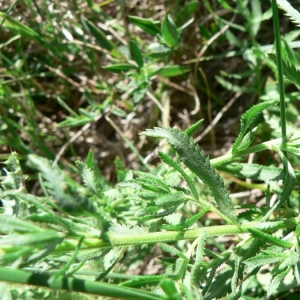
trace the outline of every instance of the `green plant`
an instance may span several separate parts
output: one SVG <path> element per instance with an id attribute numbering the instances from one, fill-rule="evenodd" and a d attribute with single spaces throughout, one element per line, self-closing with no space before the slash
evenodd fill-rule
<path id="1" fill-rule="evenodd" d="M 129 171 L 118 157 L 115 161 L 117 184 L 110 183 L 100 171 L 94 152 L 90 150 L 85 161 L 77 160 L 76 165 L 51 163 L 55 156 L 47 147 L 48 141 L 36 129 L 36 110 L 24 118 L 23 103 L 16 101 L 10 111 L 7 100 L 3 105 L 5 128 L 2 143 L 9 143 L 16 126 L 21 127 L 17 120 L 20 115 L 27 122 L 24 131 L 31 144 L 25 145 L 21 136 L 11 145 L 25 156 L 23 170 L 29 170 L 29 180 L 36 175 L 40 189 L 37 193 L 28 192 L 24 185 L 28 179 L 24 176 L 16 153 L 12 152 L 7 160 L 1 184 L 2 211 L 0 219 L 2 237 L 0 241 L 0 281 L 51 288 L 49 293 L 47 289 L 30 288 L 24 290 L 9 288 L 7 283 L 1 284 L 0 295 L 18 298 L 60 299 L 69 295 L 55 290 L 74 291 L 106 297 L 128 299 L 262 299 L 267 291 L 268 296 L 284 295 L 300 285 L 299 254 L 299 172 L 295 167 L 298 160 L 300 135 L 296 127 L 289 123 L 287 116 L 297 117 L 295 100 L 299 87 L 299 56 L 277 33 L 275 54 L 263 55 L 261 47 L 256 45 L 251 74 L 259 73 L 256 79 L 260 82 L 259 60 L 263 59 L 274 72 L 279 83 L 279 94 L 275 90 L 275 85 L 267 83 L 265 92 L 255 89 L 262 99 L 259 104 L 251 105 L 242 116 L 240 130 L 231 148 L 226 154 L 210 159 L 191 138 L 203 124 L 201 120 L 183 131 L 166 127 L 157 127 L 142 132 L 144 136 L 166 139 L 170 146 L 158 153 L 162 163 L 153 168 L 139 156 L 143 164 L 141 170 Z M 135 110 L 157 76 L 183 75 L 190 69 L 171 63 L 173 55 L 179 50 L 184 28 L 190 24 L 191 16 L 197 7 L 196 1 L 191 1 L 175 20 L 167 13 L 161 22 L 131 16 L 131 22 L 149 34 L 157 37 L 158 41 L 150 44 L 151 53 L 140 51 L 142 42 L 130 41 L 127 52 L 105 36 L 93 22 L 82 17 L 82 27 L 93 36 L 107 56 L 112 55 L 114 63 L 104 68 L 110 71 L 122 73 L 117 82 L 122 91 L 129 81 L 130 95 L 125 102 Z M 59 96 L 57 101 L 69 114 L 60 126 L 84 126 L 100 120 L 103 112 L 115 113 L 125 117 L 121 110 L 116 110 L 112 101 L 115 90 L 107 88 L 112 93 L 107 101 L 99 104 L 89 98 L 94 91 L 84 90 L 90 105 L 76 112 Z M 258 206 L 254 203 L 235 201 L 230 195 L 229 183 L 233 180 L 250 190 L 257 188 L 265 193 L 265 204 Z M 32 39 L 55 52 L 44 36 L 3 13 L 3 24 L 22 36 Z M 238 1 L 238 10 L 224 1 L 218 2 L 230 11 L 237 11 L 248 20 L 247 28 L 254 43 L 258 28 L 244 1 Z M 272 165 L 244 162 L 248 155 L 274 152 Z M 284 1 L 278 1 L 291 20 L 297 21 L 297 12 Z M 249 90 L 234 86 L 225 77 L 218 77 L 219 82 L 232 91 L 245 92 Z M 147 274 L 147 258 L 153 261 L 156 256 L 158 269 L 155 273 Z M 276 2 L 272 1 L 275 32 L 280 33 Z M 296 91 L 284 97 L 284 82 L 289 88 L 291 82 Z M 259 1 L 253 1 L 259 6 L 252 10 L 255 18 L 262 18 Z M 206 7 L 211 11 L 217 22 L 224 22 L 205 1 Z M 47 158 L 31 153 L 33 148 L 42 150 Z M 8 94 L 14 90 L 5 82 L 2 91 Z M 97 6 L 89 0 L 88 5 L 96 10 Z M 227 38 L 234 41 L 234 35 L 228 32 Z M 93 62 L 93 53 L 89 52 L 89 63 Z M 55 28 L 49 28 L 50 34 L 56 35 Z M 125 138 L 132 150 L 139 151 Z M 263 135 L 265 127 L 270 131 L 269 135 Z M 240 179 L 252 179 L 251 183 Z M 26 105 L 34 106 L 31 100 Z M 272 277 L 267 283 L 267 274 Z M 268 137 L 262 142 L 260 137 Z"/>

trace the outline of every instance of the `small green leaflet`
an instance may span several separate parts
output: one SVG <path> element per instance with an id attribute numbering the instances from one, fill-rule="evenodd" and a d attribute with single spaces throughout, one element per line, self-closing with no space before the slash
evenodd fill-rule
<path id="1" fill-rule="evenodd" d="M 256 122 L 255 122 L 258 116 L 261 112 L 269 107 L 279 102 L 277 100 L 273 100 L 271 101 L 266 101 L 262 103 L 252 106 L 247 112 L 242 115 L 241 122 L 241 127 L 240 132 L 234 144 L 232 149 L 232 153 L 238 152 L 240 149 L 241 151 L 240 146 L 246 133 L 247 133 L 256 126 L 257 126 Z M 244 140 L 243 144 L 247 144 Z"/>
<path id="2" fill-rule="evenodd" d="M 167 45 L 172 48 L 175 47 L 177 47 L 179 44 L 179 33 L 173 20 L 169 14 L 166 14 L 161 26 L 161 33 Z"/>
<path id="3" fill-rule="evenodd" d="M 187 167 L 201 179 L 203 183 L 207 185 L 211 192 L 220 211 L 230 219 L 234 224 L 238 224 L 236 217 L 234 216 L 235 212 L 233 204 L 229 195 L 229 193 L 225 186 L 224 182 L 217 172 L 210 163 L 209 159 L 192 140 L 187 134 L 177 129 L 165 128 L 154 128 L 154 130 L 148 130 L 142 133 L 147 136 L 166 138 L 175 150 Z"/>

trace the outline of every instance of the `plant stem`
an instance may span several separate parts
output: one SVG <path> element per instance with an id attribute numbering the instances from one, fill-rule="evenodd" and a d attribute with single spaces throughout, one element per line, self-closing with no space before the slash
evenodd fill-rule
<path id="1" fill-rule="evenodd" d="M 287 141 L 286 140 L 286 122 L 285 101 L 284 85 L 283 74 L 282 56 L 281 49 L 281 42 L 280 29 L 279 18 L 278 9 L 277 5 L 276 0 L 272 0 L 272 7 L 274 26 L 275 39 L 275 43 L 277 58 L 278 78 L 279 88 L 280 100 L 281 122 L 281 131 L 283 142 L 284 145 Z"/>
<path id="2" fill-rule="evenodd" d="M 265 150 L 273 150 L 272 146 L 274 145 L 277 146 L 281 145 L 283 141 L 282 141 L 281 137 L 273 140 L 266 142 L 253 146 L 241 151 L 237 152 L 233 155 L 231 151 L 229 151 L 224 155 L 211 160 L 210 161 L 211 165 L 215 167 L 216 167 L 223 164 L 228 162 L 232 162 L 233 160 L 247 155 Z"/>
<path id="3" fill-rule="evenodd" d="M 281 228 L 292 228 L 296 226 L 297 222 L 296 218 L 291 218 L 286 220 L 261 222 L 262 221 L 251 222 L 245 223 L 239 226 L 233 225 L 225 225 L 204 227 L 200 228 L 182 231 L 166 231 L 160 232 L 138 233 L 124 233 L 120 234 L 112 232 L 107 233 L 110 243 L 104 241 L 96 238 L 86 238 L 83 243 L 81 249 L 99 249 L 111 247 L 127 246 L 148 244 L 164 242 L 173 242 L 181 240 L 196 239 L 201 234 L 205 232 L 208 237 L 227 235 L 234 235 L 249 232 L 249 229 L 254 228 L 263 230 L 264 228 L 275 230 Z M 55 251 L 55 253 L 68 252 L 77 247 L 78 241 L 74 240 L 74 241 L 67 240 L 66 242 L 59 245 Z"/>
<path id="4" fill-rule="evenodd" d="M 53 289 L 61 289 L 70 291 L 74 291 L 86 293 L 90 293 L 109 297 L 126 299 L 133 300 L 145 299 L 150 300 L 161 299 L 159 295 L 146 291 L 138 289 L 127 287 L 122 287 L 115 284 L 111 284 L 86 280 L 79 279 L 72 277 L 60 276 L 56 277 L 46 273 L 37 273 L 25 271 L 23 270 L 0 267 L 0 281 L 5 281 L 13 283 L 26 284 L 38 286 L 47 287 Z"/>
<path id="5" fill-rule="evenodd" d="M 151 243 L 168 242 L 172 242 L 180 240 L 195 239 L 205 231 L 208 237 L 224 235 L 231 235 L 245 233 L 249 232 L 249 228 L 266 228 L 270 229 L 274 226 L 274 229 L 296 227 L 296 219 L 290 219 L 283 222 L 278 222 L 274 221 L 261 223 L 262 222 L 251 222 L 240 225 L 239 227 L 235 225 L 229 225 L 213 226 L 194 229 L 184 231 L 180 231 L 152 232 L 141 234 L 121 234 L 109 233 L 108 236 L 113 246 L 135 245 L 139 245 Z"/>

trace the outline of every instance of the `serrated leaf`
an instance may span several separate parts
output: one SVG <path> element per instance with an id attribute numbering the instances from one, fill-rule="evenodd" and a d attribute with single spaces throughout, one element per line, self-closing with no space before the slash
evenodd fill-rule
<path id="1" fill-rule="evenodd" d="M 62 170 L 59 169 L 58 166 L 52 166 L 50 162 L 47 159 L 31 154 L 28 157 L 28 164 L 40 171 L 42 175 L 46 182 L 44 184 L 47 188 L 47 190 L 55 199 L 59 207 L 68 210 L 77 211 L 83 209 L 91 212 L 95 212 L 95 207 L 91 201 L 83 195 L 79 195 L 76 189 L 78 186 L 75 181 L 71 181 L 70 179 L 66 177 Z"/>
<path id="2" fill-rule="evenodd" d="M 191 286 L 198 285 L 199 283 L 197 282 L 198 276 L 199 275 L 198 272 L 199 272 L 201 268 L 201 264 L 203 260 L 205 252 L 205 247 L 207 235 L 205 231 L 203 231 L 198 238 L 198 242 L 196 252 L 196 259 L 192 267 L 191 272 Z"/>
<path id="3" fill-rule="evenodd" d="M 161 33 L 167 45 L 172 48 L 177 47 L 179 44 L 179 33 L 175 24 L 173 20 L 169 14 L 166 14 L 162 23 L 161 28 Z"/>
<path id="4" fill-rule="evenodd" d="M 205 299 L 210 300 L 216 299 L 220 299 L 222 295 L 229 293 L 230 289 L 233 272 L 231 268 L 226 268 L 221 271 L 217 276 L 213 276 L 216 271 L 217 267 L 216 266 L 212 273 L 212 276 L 208 277 L 210 281 L 213 281 L 210 286 L 208 285 L 209 289 L 205 295 Z"/>
<path id="5" fill-rule="evenodd" d="M 143 56 L 141 51 L 136 42 L 132 40 L 129 45 L 130 46 L 130 50 L 132 58 L 134 59 L 140 68 L 142 68 L 144 64 Z"/>
<path id="6" fill-rule="evenodd" d="M 299 261 L 299 254 L 294 251 L 295 250 L 291 250 L 287 253 L 287 257 L 279 264 L 275 267 L 273 272 L 281 271 L 288 267 L 296 265 Z"/>
<path id="7" fill-rule="evenodd" d="M 28 157 L 30 165 L 36 168 L 41 172 L 43 177 L 46 181 L 50 190 L 49 190 L 54 197 L 62 203 L 60 204 L 71 204 L 72 202 L 69 196 L 65 192 L 65 176 L 63 172 L 56 166 L 52 167 L 51 163 L 46 159 L 35 155 L 29 155 Z"/>
<path id="8" fill-rule="evenodd" d="M 286 79 L 298 86 L 300 86 L 300 80 L 299 78 L 300 74 L 300 70 L 296 68 L 296 66 L 291 64 L 289 61 L 283 60 L 282 59 L 283 74 Z M 276 64 L 277 63 L 277 59 L 275 54 L 270 53 L 269 55 L 268 53 L 269 58 Z"/>
<path id="9" fill-rule="evenodd" d="M 139 171 L 135 171 L 134 173 L 139 176 L 138 181 L 139 182 L 146 182 L 151 183 L 163 191 L 168 193 L 171 192 L 171 191 L 168 185 L 162 180 L 157 176 L 150 173 L 143 172 Z"/>
<path id="10" fill-rule="evenodd" d="M 283 43 L 282 48 L 282 58 L 286 61 L 287 61 L 292 65 L 299 67 L 300 63 L 299 59 L 299 55 L 290 47 L 289 42 L 285 39 L 283 39 L 282 42 Z"/>
<path id="11" fill-rule="evenodd" d="M 94 173 L 92 168 L 87 166 L 87 164 L 80 161 L 76 161 L 76 164 L 80 171 L 80 174 L 86 187 L 94 194 L 100 197 L 101 196 L 103 196 L 103 192 L 101 188 L 98 184 L 95 177 L 95 173 Z"/>
<path id="12" fill-rule="evenodd" d="M 195 143 L 189 138 L 187 134 L 176 129 L 166 128 L 156 128 L 153 130 L 148 130 L 142 134 L 144 134 L 148 136 L 166 138 L 175 150 L 187 167 L 199 177 L 202 181 L 210 190 L 220 211 L 229 218 L 236 225 L 237 221 L 234 215 L 235 211 L 227 189 L 226 188 L 224 182 L 216 171 L 211 165 L 209 160 Z"/>
<path id="13" fill-rule="evenodd" d="M 185 203 L 185 196 L 183 192 L 178 192 L 164 196 L 159 197 L 155 200 L 155 204 L 160 207 L 167 208 L 168 208 Z"/>
<path id="14" fill-rule="evenodd" d="M 292 6 L 289 1 L 283 0 L 276 0 L 278 7 L 285 11 L 286 15 L 291 19 L 291 21 L 295 23 L 299 26 L 300 26 L 300 13 L 294 8 Z"/>
<path id="15" fill-rule="evenodd" d="M 131 23 L 139 27 L 145 31 L 153 36 L 155 36 L 160 33 L 160 27 L 159 29 L 160 23 L 160 22 L 134 16 L 129 16 Z"/>
<path id="16" fill-rule="evenodd" d="M 253 228 L 251 228 L 247 229 L 251 232 L 252 236 L 256 237 L 266 242 L 279 247 L 290 249 L 293 245 L 293 243 L 286 241 L 274 236 Z"/>
<path id="17" fill-rule="evenodd" d="M 289 272 L 291 268 L 288 268 L 273 278 L 272 279 L 271 283 L 268 288 L 267 295 L 267 297 L 269 297 L 275 293 L 277 293 L 277 289 L 282 281 L 283 281 L 286 276 Z"/>
<path id="18" fill-rule="evenodd" d="M 270 254 L 269 255 L 265 254 L 260 254 L 248 259 L 247 260 L 243 262 L 246 266 L 245 271 L 246 273 L 250 273 L 251 271 L 257 267 L 260 267 L 264 265 L 277 263 L 282 261 L 287 257 L 286 254 L 280 253 L 277 254 L 279 255 L 275 256 Z"/>
<path id="19" fill-rule="evenodd" d="M 233 146 L 232 151 L 233 154 L 238 151 L 241 143 L 245 135 L 253 126 L 255 122 L 256 117 L 264 110 L 271 106 L 279 102 L 276 100 L 272 100 L 274 101 L 266 101 L 262 103 L 252 106 L 247 112 L 242 115 L 241 122 L 241 127 L 240 132 Z"/>
<path id="20" fill-rule="evenodd" d="M 156 213 L 158 211 L 162 208 L 158 206 L 151 206 L 138 210 L 138 212 L 136 214 L 136 218 L 134 219 L 141 220 L 145 220 L 152 219 L 153 217 Z M 143 218 L 140 218 L 141 217 Z"/>

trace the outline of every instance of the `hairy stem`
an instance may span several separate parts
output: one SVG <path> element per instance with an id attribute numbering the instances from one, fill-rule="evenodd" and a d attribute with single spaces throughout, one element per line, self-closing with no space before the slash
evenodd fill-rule
<path id="1" fill-rule="evenodd" d="M 166 242 L 173 242 L 181 240 L 191 240 L 195 239 L 204 232 L 206 233 L 208 237 L 227 235 L 235 235 L 249 232 L 249 229 L 262 229 L 260 230 L 269 229 L 276 230 L 280 228 L 291 228 L 296 227 L 297 221 L 294 217 L 287 220 L 262 222 L 251 222 L 245 223 L 239 226 L 233 225 L 225 225 L 204 227 L 200 228 L 182 231 L 167 231 L 143 233 L 120 233 L 108 232 L 107 236 L 110 242 L 106 242 L 100 239 L 94 238 L 87 238 L 83 243 L 81 249 L 101 249 L 111 247 L 138 245 Z M 67 252 L 75 249 L 78 243 L 78 241 L 74 239 L 73 241 L 68 240 L 58 246 L 54 252 L 56 253 Z"/>

